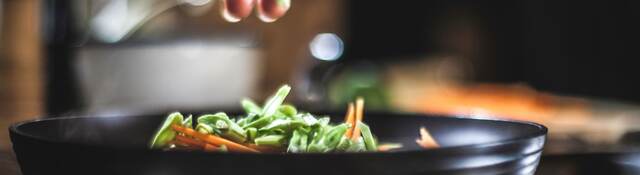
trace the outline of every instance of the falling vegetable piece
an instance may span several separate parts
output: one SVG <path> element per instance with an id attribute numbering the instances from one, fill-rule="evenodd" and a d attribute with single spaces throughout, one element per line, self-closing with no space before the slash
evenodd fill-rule
<path id="1" fill-rule="evenodd" d="M 427 130 L 425 127 L 421 127 L 420 130 L 420 138 L 416 140 L 416 143 L 422 147 L 427 149 L 436 148 L 440 147 L 440 145 L 438 144 Z"/>

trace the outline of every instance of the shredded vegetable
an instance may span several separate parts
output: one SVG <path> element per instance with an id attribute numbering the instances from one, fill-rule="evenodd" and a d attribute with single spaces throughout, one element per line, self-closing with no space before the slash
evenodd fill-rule
<path id="1" fill-rule="evenodd" d="M 369 126 L 363 122 L 363 115 L 364 99 L 358 98 L 355 103 L 348 104 L 348 110 L 343 123 L 331 124 L 329 117 L 314 115 L 310 113 L 300 111 L 290 104 L 283 104 L 287 95 L 291 90 L 290 86 L 284 85 L 272 96 L 268 99 L 262 107 L 249 99 L 242 100 L 241 105 L 244 110 L 245 114 L 235 118 L 229 117 L 226 113 L 220 112 L 213 114 L 207 114 L 196 117 L 189 116 L 186 120 L 181 113 L 176 112 L 169 115 L 151 141 L 150 148 L 157 149 L 169 149 L 177 147 L 188 149 L 199 149 L 205 151 L 222 151 L 259 153 L 264 152 L 280 152 L 297 153 L 316 152 L 320 153 L 329 152 L 355 152 L 378 151 L 379 147 L 375 136 L 371 132 Z M 195 126 L 192 120 L 196 121 Z"/>

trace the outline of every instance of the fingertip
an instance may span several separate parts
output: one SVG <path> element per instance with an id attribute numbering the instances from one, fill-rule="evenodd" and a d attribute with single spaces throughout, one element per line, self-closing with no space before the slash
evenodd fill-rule
<path id="1" fill-rule="evenodd" d="M 254 0 L 222 0 L 221 11 L 221 13 L 224 19 L 230 22 L 237 22 L 244 18 L 248 17 L 250 15 L 254 5 Z"/>
<path id="2" fill-rule="evenodd" d="M 257 0 L 258 18 L 264 22 L 273 22 L 280 18 L 281 17 L 289 10 L 291 2 L 290 0 Z"/>

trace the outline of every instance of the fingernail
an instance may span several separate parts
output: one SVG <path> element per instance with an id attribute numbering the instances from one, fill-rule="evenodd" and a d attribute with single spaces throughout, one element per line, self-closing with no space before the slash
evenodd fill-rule
<path id="1" fill-rule="evenodd" d="M 221 12 L 224 19 L 230 22 L 237 22 L 244 18 L 248 17 L 250 15 L 253 8 L 254 4 L 253 5 L 254 0 L 223 0 L 223 3 L 221 7 L 222 8 Z"/>
<path id="2" fill-rule="evenodd" d="M 278 4 L 279 6 L 284 8 L 287 9 L 290 7 L 291 1 L 289 0 L 277 0 L 278 2 Z"/>
<path id="3" fill-rule="evenodd" d="M 290 0 L 258 0 L 258 18 L 265 22 L 273 22 L 284 15 L 288 10 L 290 7 Z"/>

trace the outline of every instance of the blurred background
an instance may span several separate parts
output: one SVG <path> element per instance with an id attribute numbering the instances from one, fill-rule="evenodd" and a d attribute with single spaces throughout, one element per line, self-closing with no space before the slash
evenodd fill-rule
<path id="1" fill-rule="evenodd" d="M 288 100 L 310 110 L 344 110 L 346 102 L 363 95 L 370 110 L 490 117 L 539 122 L 549 127 L 550 134 L 546 154 L 630 151 L 637 149 L 640 124 L 640 83 L 637 59 L 640 55 L 635 48 L 640 2 L 628 0 L 581 2 L 562 0 L 480 1 L 468 0 L 392 1 L 292 0 L 291 8 L 286 16 L 273 23 L 263 23 L 253 16 L 238 23 L 228 23 L 219 15 L 218 4 L 211 0 L 0 0 L 0 128 L 6 128 L 12 123 L 31 119 L 82 114 L 117 115 L 136 113 L 154 113 L 178 110 L 236 109 L 244 96 L 261 101 L 281 84 L 288 83 L 294 87 L 293 96 Z M 0 150 L 10 150 L 8 132 L 0 132 Z"/>

